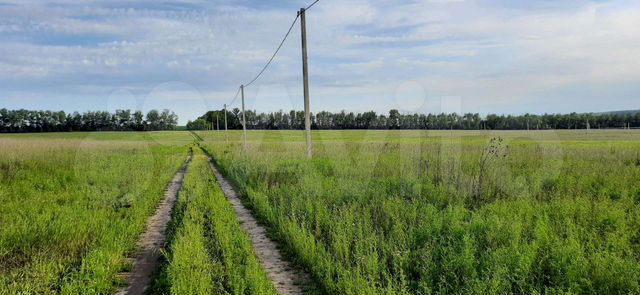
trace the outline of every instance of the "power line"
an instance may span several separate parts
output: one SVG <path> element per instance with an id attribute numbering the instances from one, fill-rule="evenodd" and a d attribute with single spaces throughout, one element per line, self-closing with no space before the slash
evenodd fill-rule
<path id="1" fill-rule="evenodd" d="M 311 4 L 304 9 L 307 10 L 308 10 L 312 7 L 318 2 L 320 1 L 318 0 L 315 1 Z"/>
<path id="2" fill-rule="evenodd" d="M 276 56 L 286 40 L 290 34 L 293 28 L 299 17 L 299 15 L 297 15 L 283 39 L 280 43 L 278 47 L 272 56 L 263 68 L 254 79 L 253 79 L 248 83 L 244 84 L 245 87 L 252 85 L 265 71 L 269 66 L 272 62 Z"/>
<path id="3" fill-rule="evenodd" d="M 245 87 L 252 85 L 253 83 L 257 81 L 270 65 L 273 61 L 281 49 L 284 44 L 286 40 L 289 36 L 298 19 L 300 18 L 300 12 L 298 12 L 297 16 L 296 16 L 287 32 L 274 53 L 265 65 L 261 70 L 250 82 L 243 85 Z M 242 89 L 242 86 L 240 86 L 233 99 L 227 106 L 233 105 L 237 99 Z M 316 0 L 301 11 L 305 11 L 313 7 L 320 0 Z"/>
<path id="4" fill-rule="evenodd" d="M 229 106 L 233 105 L 233 103 L 237 100 L 239 93 L 240 95 L 240 89 L 241 91 L 240 87 L 239 87 L 232 101 L 228 104 L 226 105 Z"/>

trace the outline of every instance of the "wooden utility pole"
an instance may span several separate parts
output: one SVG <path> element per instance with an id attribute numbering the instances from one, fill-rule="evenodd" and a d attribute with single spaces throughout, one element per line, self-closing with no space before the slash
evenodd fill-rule
<path id="1" fill-rule="evenodd" d="M 216 128 L 219 134 L 220 129 L 219 126 L 219 115 L 216 115 Z"/>
<path id="2" fill-rule="evenodd" d="M 245 105 L 244 89 L 244 85 L 241 85 L 241 90 L 242 106 L 242 110 L 243 130 L 243 137 L 244 147 L 246 151 L 247 142 L 246 125 Z"/>
<path id="3" fill-rule="evenodd" d="M 301 8 L 299 12 L 301 23 L 302 56 L 303 70 L 304 101 L 305 120 L 306 138 L 306 145 L 307 155 L 310 159 L 312 156 L 312 149 L 311 126 L 310 106 L 309 101 L 309 86 L 308 75 L 307 52 L 306 23 L 305 12 L 305 8 Z"/>
<path id="4" fill-rule="evenodd" d="M 227 119 L 227 106 L 228 105 L 224 104 L 224 118 L 225 134 L 225 140 L 228 140 L 228 136 Z"/>

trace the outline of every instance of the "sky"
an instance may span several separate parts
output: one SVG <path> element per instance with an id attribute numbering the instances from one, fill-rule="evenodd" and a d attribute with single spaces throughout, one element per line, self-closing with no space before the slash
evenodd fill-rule
<path id="1" fill-rule="evenodd" d="M 504 114 L 594 112 L 640 108 L 640 1 L 534 0 L 321 0 L 306 13 L 308 36 L 309 74 L 312 111 L 369 111 L 386 112 L 393 107 L 405 113 L 471 112 Z M 74 111 L 130 109 L 134 110 L 171 109 L 178 114 L 181 124 L 232 101 L 239 85 L 251 81 L 269 59 L 296 16 L 299 8 L 307 6 L 312 0 L 265 1 L 261 0 L 208 1 L 122 0 L 60 0 L 56 1 L 0 0 L 0 108 Z M 300 27 L 298 22 L 273 63 L 258 81 L 246 89 L 246 108 L 259 111 L 303 109 L 303 102 Z M 241 107 L 239 98 L 230 108 Z"/>

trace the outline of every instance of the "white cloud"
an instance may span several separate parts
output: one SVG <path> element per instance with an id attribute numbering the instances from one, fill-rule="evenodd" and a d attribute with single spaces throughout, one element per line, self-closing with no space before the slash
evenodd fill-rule
<path id="1" fill-rule="evenodd" d="M 321 0 L 308 14 L 310 70 L 313 92 L 319 99 L 312 106 L 323 109 L 368 108 L 383 110 L 393 106 L 395 89 L 407 81 L 419 81 L 431 96 L 460 96 L 464 102 L 477 107 L 507 104 L 515 113 L 524 110 L 518 106 L 534 95 L 582 85 L 612 85 L 640 82 L 640 5 L 632 2 L 604 2 L 574 1 L 554 4 L 551 8 L 530 2 L 527 7 L 483 1 L 363 1 Z M 37 1 L 8 1 L 0 7 L 0 39 L 0 100 L 17 92 L 33 97 L 44 97 L 55 92 L 56 97 L 82 95 L 107 98 L 116 89 L 124 87 L 143 97 L 165 82 L 178 81 L 196 88 L 212 105 L 226 103 L 239 84 L 251 79 L 268 59 L 303 3 L 280 3 L 256 7 L 195 1 L 163 2 L 90 1 L 86 2 L 63 0 L 54 4 Z M 297 25 L 275 62 L 258 83 L 281 85 L 297 96 L 300 79 L 300 37 Z M 194 111 L 180 116 L 192 116 L 200 111 Z M 550 102 L 551 98 L 539 97 L 540 101 Z"/>

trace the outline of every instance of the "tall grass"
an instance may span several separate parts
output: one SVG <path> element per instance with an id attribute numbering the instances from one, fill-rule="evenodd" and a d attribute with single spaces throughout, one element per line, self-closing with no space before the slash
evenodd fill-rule
<path id="1" fill-rule="evenodd" d="M 182 141 L 161 144 L 147 137 L 152 134 L 131 133 L 114 135 L 110 133 L 69 133 L 71 134 L 24 135 L 0 136 L 0 294 L 111 294 L 121 282 L 118 273 L 130 267 L 126 258 L 135 248 L 138 237 L 163 194 L 164 189 L 186 157 L 187 150 Z M 189 140 L 188 133 L 183 134 Z"/>
<path id="2" fill-rule="evenodd" d="M 233 132 L 229 144 L 214 133 L 200 133 L 227 176 L 233 180 L 255 212 L 273 229 L 279 239 L 330 294 L 639 294 L 640 288 L 640 171 L 635 163 L 640 142 L 640 134 L 615 132 L 503 132 L 499 133 L 387 131 L 315 132 L 315 154 L 311 161 L 304 157 L 304 136 L 294 132 L 250 132 L 250 144 L 245 153 Z M 490 138 L 504 137 L 506 151 L 481 168 L 483 155 L 491 148 Z M 482 190 L 477 188 L 482 176 Z"/>
<path id="3" fill-rule="evenodd" d="M 242 230 L 237 220 L 233 209 L 221 190 L 209 166 L 207 157 L 197 151 L 184 180 L 174 212 L 169 232 L 171 240 L 168 256 L 168 262 L 155 287 L 157 294 L 270 294 L 277 294 L 254 253 L 247 234 Z"/>

